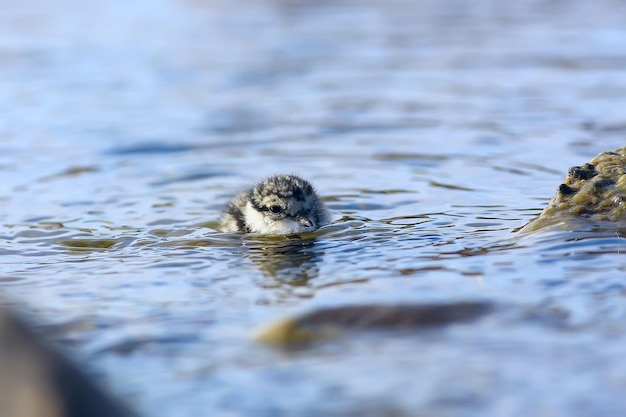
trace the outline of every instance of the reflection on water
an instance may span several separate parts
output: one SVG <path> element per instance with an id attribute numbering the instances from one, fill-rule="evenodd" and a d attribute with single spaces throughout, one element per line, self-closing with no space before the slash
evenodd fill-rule
<path id="1" fill-rule="evenodd" d="M 283 239 L 260 238 L 247 240 L 243 243 L 248 250 L 245 257 L 262 271 L 266 277 L 280 284 L 287 284 L 293 286 L 304 286 L 311 280 L 317 277 L 319 273 L 319 264 L 323 259 L 324 252 L 315 247 L 315 237 L 303 238 L 296 236 Z M 264 285 L 272 286 L 268 283 Z"/>
<path id="2" fill-rule="evenodd" d="M 553 2 L 533 0 L 497 4 L 486 0 L 358 1 L 211 1 L 153 0 L 36 4 L 27 0 L 4 5 L 0 18 L 0 204 L 0 286 L 13 305 L 42 322 L 42 332 L 67 347 L 95 373 L 149 416 L 245 415 L 256 416 L 297 415 L 457 415 L 486 417 L 502 415 L 612 416 L 626 414 L 620 375 L 625 374 L 624 231 L 601 225 L 520 235 L 515 232 L 543 209 L 570 166 L 581 164 L 599 152 L 624 145 L 626 13 L 612 0 Z M 268 323 L 331 311 L 354 311 L 357 319 L 370 317 L 370 306 L 452 306 L 465 302 L 497 306 L 490 313 L 458 326 L 434 326 L 427 331 L 354 332 L 298 352 L 279 352 L 255 342 L 256 330 Z M 230 198 L 249 184 L 279 172 L 294 172 L 312 181 L 336 220 L 313 234 L 278 238 L 216 233 L 216 223 Z"/>

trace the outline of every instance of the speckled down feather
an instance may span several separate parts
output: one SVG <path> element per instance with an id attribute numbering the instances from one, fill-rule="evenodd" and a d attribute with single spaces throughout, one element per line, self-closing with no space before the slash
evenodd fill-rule
<path id="1" fill-rule="evenodd" d="M 299 233 L 313 230 L 329 222 L 330 218 L 328 213 L 311 184 L 305 180 L 295 175 L 276 175 L 265 180 L 236 196 L 230 203 L 220 223 L 220 230 L 226 232 L 278 234 Z"/>

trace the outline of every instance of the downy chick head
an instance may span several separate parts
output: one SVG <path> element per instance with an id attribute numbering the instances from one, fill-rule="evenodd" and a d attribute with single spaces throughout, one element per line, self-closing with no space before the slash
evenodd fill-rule
<path id="1" fill-rule="evenodd" d="M 327 212 L 311 184 L 295 175 L 279 175 L 267 179 L 257 185 L 249 191 L 244 213 L 244 217 L 247 229 L 254 233 L 275 234 L 285 234 L 307 232 L 312 231 L 325 224 L 329 221 Z"/>

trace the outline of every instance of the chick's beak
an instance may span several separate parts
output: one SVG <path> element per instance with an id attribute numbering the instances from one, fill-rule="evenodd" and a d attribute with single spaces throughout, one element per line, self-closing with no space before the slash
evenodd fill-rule
<path id="1" fill-rule="evenodd" d="M 306 216 L 299 215 L 296 217 L 296 221 L 303 226 L 308 227 L 312 227 L 314 224 L 314 222 Z"/>

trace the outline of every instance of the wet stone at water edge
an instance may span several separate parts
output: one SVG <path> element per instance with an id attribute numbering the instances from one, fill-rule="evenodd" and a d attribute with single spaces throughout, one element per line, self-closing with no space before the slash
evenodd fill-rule
<path id="1" fill-rule="evenodd" d="M 302 346 L 358 331 L 377 330 L 408 330 L 413 331 L 424 329 L 440 328 L 447 325 L 474 321 L 492 311 L 494 307 L 491 303 L 475 301 L 433 304 L 379 305 L 373 304 L 345 306 L 324 309 L 311 312 L 299 316 L 278 321 L 263 329 L 257 338 L 260 342 L 279 347 L 287 347 Z"/>
<path id="2" fill-rule="evenodd" d="M 626 225 L 626 154 L 626 146 L 620 149 L 600 153 L 589 162 L 583 165 L 571 167 L 564 182 L 559 186 L 556 194 L 538 217 L 523 228 L 523 232 L 535 231 L 550 226 L 557 226 L 569 229 L 574 229 L 579 222 L 589 220 L 595 222 L 615 222 L 617 227 Z"/>
<path id="3" fill-rule="evenodd" d="M 36 337 L 25 324 L 0 308 L 0 417 L 126 417 L 134 415 L 109 397 L 74 365 L 49 348 Z"/>

